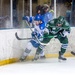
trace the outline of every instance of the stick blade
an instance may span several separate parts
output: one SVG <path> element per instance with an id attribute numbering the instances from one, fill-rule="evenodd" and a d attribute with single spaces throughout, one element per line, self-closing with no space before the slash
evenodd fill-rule
<path id="1" fill-rule="evenodd" d="M 23 40 L 18 37 L 18 36 L 16 31 L 15 36 L 18 40 Z"/>
<path id="2" fill-rule="evenodd" d="M 75 52 L 71 51 L 71 54 L 74 55 L 75 55 Z"/>
<path id="3" fill-rule="evenodd" d="M 15 36 L 17 39 L 18 40 L 29 40 L 33 38 L 20 38 L 17 33 L 16 31 Z"/>

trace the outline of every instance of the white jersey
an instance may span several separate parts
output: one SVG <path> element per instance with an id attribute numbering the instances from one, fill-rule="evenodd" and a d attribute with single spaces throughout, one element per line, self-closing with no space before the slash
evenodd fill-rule
<path id="1" fill-rule="evenodd" d="M 38 35 L 39 33 L 41 37 L 43 34 L 44 29 L 42 30 L 38 27 L 40 26 L 35 26 L 34 31 L 38 33 Z"/>
<path id="2" fill-rule="evenodd" d="M 42 31 L 39 26 L 40 25 L 35 25 L 34 28 L 33 32 L 34 31 L 36 34 L 37 32 L 37 39 L 38 37 L 39 41 L 42 41 L 43 40 L 42 36 L 43 37 L 44 28 Z M 35 39 L 34 39 L 35 41 L 37 40 Z"/>

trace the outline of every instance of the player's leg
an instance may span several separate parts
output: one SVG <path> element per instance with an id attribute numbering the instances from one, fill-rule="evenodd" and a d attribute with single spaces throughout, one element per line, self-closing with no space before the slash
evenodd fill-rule
<path id="1" fill-rule="evenodd" d="M 44 49 L 46 45 L 40 45 L 39 48 L 41 50 L 39 54 L 40 54 L 40 58 L 42 59 L 47 57 L 45 57 Z M 48 36 L 45 37 L 47 38 L 44 38 L 42 42 L 42 43 L 46 43 L 45 44 L 50 42 L 50 40 L 54 37 L 48 38 L 47 39 Z M 54 36 L 51 34 L 50 34 L 48 35 L 50 36 Z"/>
<path id="2" fill-rule="evenodd" d="M 30 52 L 31 52 L 31 48 L 33 47 L 30 41 L 27 45 L 27 46 L 25 50 L 20 59 L 22 61 L 24 61 L 27 57 Z"/>
<path id="3" fill-rule="evenodd" d="M 41 50 L 40 54 L 38 55 L 40 55 L 40 59 L 45 59 L 46 58 L 45 55 L 44 50 Z"/>
<path id="4" fill-rule="evenodd" d="M 34 58 L 33 57 L 32 61 L 39 59 L 39 49 L 37 48 Z"/>
<path id="5" fill-rule="evenodd" d="M 40 58 L 46 58 L 45 55 L 44 51 L 43 51 L 45 47 L 45 45 L 42 45 L 40 44 L 37 49 L 36 52 L 36 53 L 33 60 L 36 60 Z M 42 39 L 44 40 L 40 42 L 47 44 L 45 43 L 47 43 L 53 38 L 47 38 L 47 35 L 46 38 Z"/>
<path id="6" fill-rule="evenodd" d="M 45 55 L 43 49 L 45 46 L 40 45 L 37 49 L 33 60 L 36 60 L 40 58 L 45 58 Z"/>
<path id="7" fill-rule="evenodd" d="M 64 54 L 66 51 L 68 44 L 68 38 L 66 37 L 62 37 L 59 39 L 62 45 L 61 46 L 61 50 L 59 51 L 59 55 L 58 59 L 61 60 L 67 60 L 64 56 Z"/>
<path id="8" fill-rule="evenodd" d="M 33 60 L 36 60 L 40 58 L 43 59 L 41 58 L 45 58 L 45 54 L 43 50 L 44 50 L 45 46 L 40 44 L 37 49 L 36 52 L 36 53 Z M 49 42 L 51 38 L 46 39 L 48 38 L 45 39 L 45 37 L 42 42 L 43 43 L 48 43 Z"/>

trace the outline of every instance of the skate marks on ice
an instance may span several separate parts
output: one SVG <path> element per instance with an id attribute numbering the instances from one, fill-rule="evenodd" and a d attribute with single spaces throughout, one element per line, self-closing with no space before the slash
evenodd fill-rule
<path id="1" fill-rule="evenodd" d="M 60 62 L 62 63 L 58 62 L 58 58 L 51 58 L 40 60 L 40 59 L 36 61 L 31 62 L 33 61 L 31 61 L 19 62 L 7 65 L 3 66 L 0 67 L 0 75 L 51 75 L 49 74 L 54 75 L 61 75 L 59 74 L 64 75 L 74 75 L 75 71 L 75 57 L 72 58 L 71 56 L 69 59 L 68 57 L 66 62 Z"/>
<path id="2" fill-rule="evenodd" d="M 20 61 L 19 63 L 25 63 L 23 64 L 31 63 L 35 63 L 33 64 L 38 63 L 70 63 L 75 61 L 75 57 L 68 57 L 66 61 L 59 61 L 59 59 L 57 58 L 52 58 L 40 59 L 32 61 L 33 60 L 25 60 L 22 62 Z"/>

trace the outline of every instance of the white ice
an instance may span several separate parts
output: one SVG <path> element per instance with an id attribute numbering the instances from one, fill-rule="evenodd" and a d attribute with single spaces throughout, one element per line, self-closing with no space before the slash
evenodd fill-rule
<path id="1" fill-rule="evenodd" d="M 33 61 L 29 61 L 19 62 L 15 63 L 2 66 L 0 66 L 0 75 L 75 75 L 75 57 L 69 57 L 68 56 L 67 61 L 63 62 L 58 62 L 58 59 L 56 58 L 52 58 L 40 60 L 35 61 L 31 62 Z"/>

